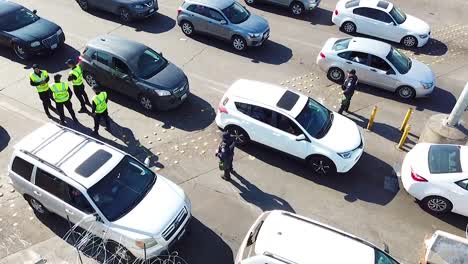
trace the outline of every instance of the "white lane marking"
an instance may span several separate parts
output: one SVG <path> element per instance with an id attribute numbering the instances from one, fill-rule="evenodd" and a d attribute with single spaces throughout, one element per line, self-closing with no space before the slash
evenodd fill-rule
<path id="1" fill-rule="evenodd" d="M 0 101 L 0 107 L 7 111 L 11 111 L 11 112 L 19 114 L 26 118 L 30 119 L 43 124 L 47 123 L 47 122 L 28 113 L 8 103 Z"/>
<path id="2" fill-rule="evenodd" d="M 288 41 L 294 42 L 302 45 L 318 49 L 322 49 L 322 45 L 320 45 L 308 42 L 303 41 L 298 39 L 282 36 L 277 38 L 282 39 L 284 39 Z"/>
<path id="3" fill-rule="evenodd" d="M 190 77 L 200 80 L 200 81 L 209 83 L 215 86 L 226 88 L 224 90 L 222 89 L 217 88 L 210 85 L 207 85 L 206 87 L 219 93 L 224 94 L 229 87 L 229 85 L 227 84 L 216 81 L 213 80 L 199 75 L 194 73 L 187 72 L 187 75 Z"/>

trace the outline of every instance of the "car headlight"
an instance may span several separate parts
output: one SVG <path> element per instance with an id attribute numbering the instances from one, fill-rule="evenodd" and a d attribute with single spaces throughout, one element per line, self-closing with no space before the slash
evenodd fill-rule
<path id="1" fill-rule="evenodd" d="M 433 82 L 428 82 L 430 83 L 424 82 L 420 82 L 421 86 L 425 89 L 429 89 L 432 88 L 433 84 Z"/>
<path id="2" fill-rule="evenodd" d="M 154 90 L 156 94 L 158 94 L 160 96 L 170 96 L 171 94 L 172 93 L 166 90 Z"/>
<path id="3" fill-rule="evenodd" d="M 63 33 L 62 29 L 60 29 L 55 33 L 58 35 L 62 35 Z"/>
<path id="4" fill-rule="evenodd" d="M 185 197 L 184 201 L 187 206 L 188 210 L 191 211 L 191 201 L 186 194 Z"/>
<path id="5" fill-rule="evenodd" d="M 30 46 L 32 47 L 36 47 L 40 46 L 40 42 L 39 41 L 35 41 L 31 43 Z"/>
<path id="6" fill-rule="evenodd" d="M 257 38 L 261 36 L 261 33 L 249 33 L 249 35 L 248 33 L 249 37 L 253 38 Z"/>
<path id="7" fill-rule="evenodd" d="M 428 37 L 428 34 L 423 34 L 418 36 L 421 38 L 424 39 Z"/>
<path id="8" fill-rule="evenodd" d="M 140 4 L 138 4 L 134 5 L 134 8 L 137 9 L 143 9 L 144 7 L 144 6 Z"/>
<path id="9" fill-rule="evenodd" d="M 135 245 L 139 248 L 143 249 L 147 248 L 146 249 L 156 246 L 158 244 L 157 240 L 153 238 L 148 238 L 150 239 L 137 240 L 135 241 Z"/>
<path id="10" fill-rule="evenodd" d="M 353 153 L 353 151 L 347 151 L 349 152 L 338 153 L 338 155 L 345 159 L 347 159 L 351 158 L 351 157 Z"/>

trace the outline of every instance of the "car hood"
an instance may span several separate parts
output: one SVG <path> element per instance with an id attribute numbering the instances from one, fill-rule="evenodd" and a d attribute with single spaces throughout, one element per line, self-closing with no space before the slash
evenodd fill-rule
<path id="1" fill-rule="evenodd" d="M 173 188 L 164 177 L 158 175 L 158 178 L 152 189 L 140 203 L 122 218 L 112 223 L 113 228 L 120 229 L 123 234 L 127 233 L 130 237 L 135 237 L 135 233 L 141 234 L 142 237 L 145 236 L 153 237 L 161 233 L 172 221 L 182 209 L 185 203 L 184 201 L 184 197 Z"/>
<path id="2" fill-rule="evenodd" d="M 333 123 L 328 132 L 324 137 L 320 139 L 320 143 L 324 145 L 338 153 L 346 152 L 353 150 L 358 147 L 361 143 L 361 134 L 357 126 L 354 122 L 347 118 L 339 114 L 334 112 L 334 118 Z"/>
<path id="3" fill-rule="evenodd" d="M 420 19 L 413 16 L 407 14 L 407 17 L 404 23 L 399 25 L 401 27 L 409 31 L 409 32 L 413 32 L 417 34 L 428 34 L 430 31 L 430 26 L 424 21 Z"/>
<path id="4" fill-rule="evenodd" d="M 410 69 L 404 76 L 413 80 L 422 82 L 429 83 L 435 82 L 435 76 L 432 70 L 426 65 L 414 59 L 411 59 L 412 63 L 412 65 Z"/>
<path id="5" fill-rule="evenodd" d="M 10 35 L 28 42 L 39 40 L 42 40 L 52 35 L 57 32 L 60 28 L 58 25 L 45 19 L 41 18 L 40 19 L 31 24 L 17 30 L 9 32 Z"/>
<path id="6" fill-rule="evenodd" d="M 267 20 L 262 17 L 259 16 L 254 14 L 251 14 L 247 20 L 239 24 L 236 25 L 244 30 L 249 31 L 246 33 L 262 33 L 266 31 L 269 27 Z"/>
<path id="7" fill-rule="evenodd" d="M 171 91 L 184 85 L 187 80 L 187 78 L 183 71 L 175 65 L 170 62 L 169 61 L 165 68 L 150 78 L 143 81 L 149 86 L 164 90 L 168 90 Z"/>

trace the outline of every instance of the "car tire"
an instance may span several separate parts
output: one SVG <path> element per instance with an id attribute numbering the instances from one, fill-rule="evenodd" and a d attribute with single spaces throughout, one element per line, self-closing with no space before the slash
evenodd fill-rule
<path id="1" fill-rule="evenodd" d="M 304 10 L 305 9 L 303 4 L 301 2 L 295 1 L 291 3 L 290 7 L 291 13 L 295 16 L 299 16 L 303 14 Z"/>
<path id="2" fill-rule="evenodd" d="M 406 47 L 408 48 L 412 48 L 417 47 L 418 43 L 416 37 L 412 36 L 408 35 L 410 36 L 406 36 L 401 40 L 401 44 Z"/>
<path id="3" fill-rule="evenodd" d="M 345 77 L 344 71 L 339 68 L 335 67 L 333 67 L 328 70 L 327 75 L 328 79 L 334 82 L 341 83 L 342 83 Z"/>
<path id="4" fill-rule="evenodd" d="M 153 102 L 149 96 L 145 94 L 141 94 L 138 98 L 138 102 L 141 107 L 145 110 L 147 111 L 151 111 L 156 108 L 155 107 Z"/>
<path id="5" fill-rule="evenodd" d="M 126 22 L 130 22 L 131 20 L 131 16 L 129 10 L 125 8 L 120 8 L 118 12 L 119 12 L 119 14 L 120 20 L 126 23 Z"/>
<path id="6" fill-rule="evenodd" d="M 30 54 L 27 51 L 23 45 L 16 43 L 13 44 L 13 49 L 15 54 L 18 58 L 22 60 L 26 60 L 30 58 Z"/>
<path id="7" fill-rule="evenodd" d="M 415 97 L 416 93 L 414 89 L 412 87 L 408 86 L 400 86 L 396 91 L 397 95 L 402 99 L 407 100 L 412 99 Z"/>
<path id="8" fill-rule="evenodd" d="M 111 264 L 130 263 L 135 263 L 136 259 L 136 257 L 125 247 L 119 243 L 116 242 L 111 240 L 108 240 L 105 244 L 105 255 L 109 254 L 109 256 L 105 256 L 106 260 L 110 260 L 105 262 Z"/>
<path id="9" fill-rule="evenodd" d="M 228 126 L 226 130 L 228 131 L 231 136 L 235 141 L 237 146 L 244 146 L 249 143 L 250 139 L 249 135 L 248 134 L 245 130 L 237 126 Z"/>
<path id="10" fill-rule="evenodd" d="M 353 22 L 349 21 L 347 21 L 343 23 L 341 27 L 342 31 L 349 34 L 354 34 L 356 31 L 356 26 Z"/>
<path id="11" fill-rule="evenodd" d="M 319 155 L 315 155 L 310 157 L 306 160 L 310 168 L 312 168 L 314 174 L 321 176 L 327 176 L 331 175 L 336 174 L 336 167 L 334 163 L 328 158 L 324 156 Z"/>
<path id="12" fill-rule="evenodd" d="M 184 20 L 181 24 L 180 26 L 182 31 L 186 36 L 193 36 L 195 31 L 192 23 Z"/>
<path id="13" fill-rule="evenodd" d="M 87 0 L 77 0 L 78 4 L 82 10 L 87 11 L 89 11 L 89 4 Z"/>
<path id="14" fill-rule="evenodd" d="M 34 211 L 34 212 L 38 214 L 38 215 L 45 216 L 49 215 L 51 213 L 47 210 L 48 209 L 41 204 L 43 203 L 41 203 L 34 198 L 29 196 L 25 196 L 25 198 L 31 207 Z"/>
<path id="15" fill-rule="evenodd" d="M 256 1 L 254 0 L 245 0 L 245 3 L 250 6 L 255 4 Z"/>
<path id="16" fill-rule="evenodd" d="M 447 199 L 443 197 L 437 196 L 431 196 L 424 198 L 422 201 L 422 206 L 428 211 L 435 214 L 443 214 L 447 213 L 451 211 L 453 207 L 452 203 Z"/>
<path id="17" fill-rule="evenodd" d="M 247 48 L 247 44 L 246 40 L 242 37 L 238 35 L 236 35 L 232 37 L 232 44 L 233 48 L 237 51 L 245 51 Z"/>
<path id="18" fill-rule="evenodd" d="M 85 80 L 90 87 L 94 87 L 94 86 L 98 85 L 98 83 L 95 77 L 91 73 L 85 72 L 84 75 Z"/>

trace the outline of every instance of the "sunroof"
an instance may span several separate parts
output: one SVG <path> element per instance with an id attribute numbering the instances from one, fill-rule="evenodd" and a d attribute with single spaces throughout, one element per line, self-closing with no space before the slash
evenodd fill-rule
<path id="1" fill-rule="evenodd" d="M 389 4 L 387 1 L 379 1 L 377 5 L 377 7 L 379 7 L 383 9 L 387 9 Z"/>
<path id="2" fill-rule="evenodd" d="M 284 94 L 280 99 L 277 104 L 277 106 L 288 111 L 292 109 L 297 102 L 299 98 L 299 95 L 288 90 L 284 93 Z"/>
<path id="3" fill-rule="evenodd" d="M 112 155 L 112 154 L 103 150 L 98 150 L 88 158 L 80 165 L 76 168 L 75 172 L 83 177 L 87 177 L 86 178 L 90 176 L 101 167 L 109 160 L 111 159 Z"/>
<path id="4" fill-rule="evenodd" d="M 360 0 L 354 0 L 347 2 L 345 5 L 346 8 L 349 8 L 358 6 L 360 2 Z"/>

